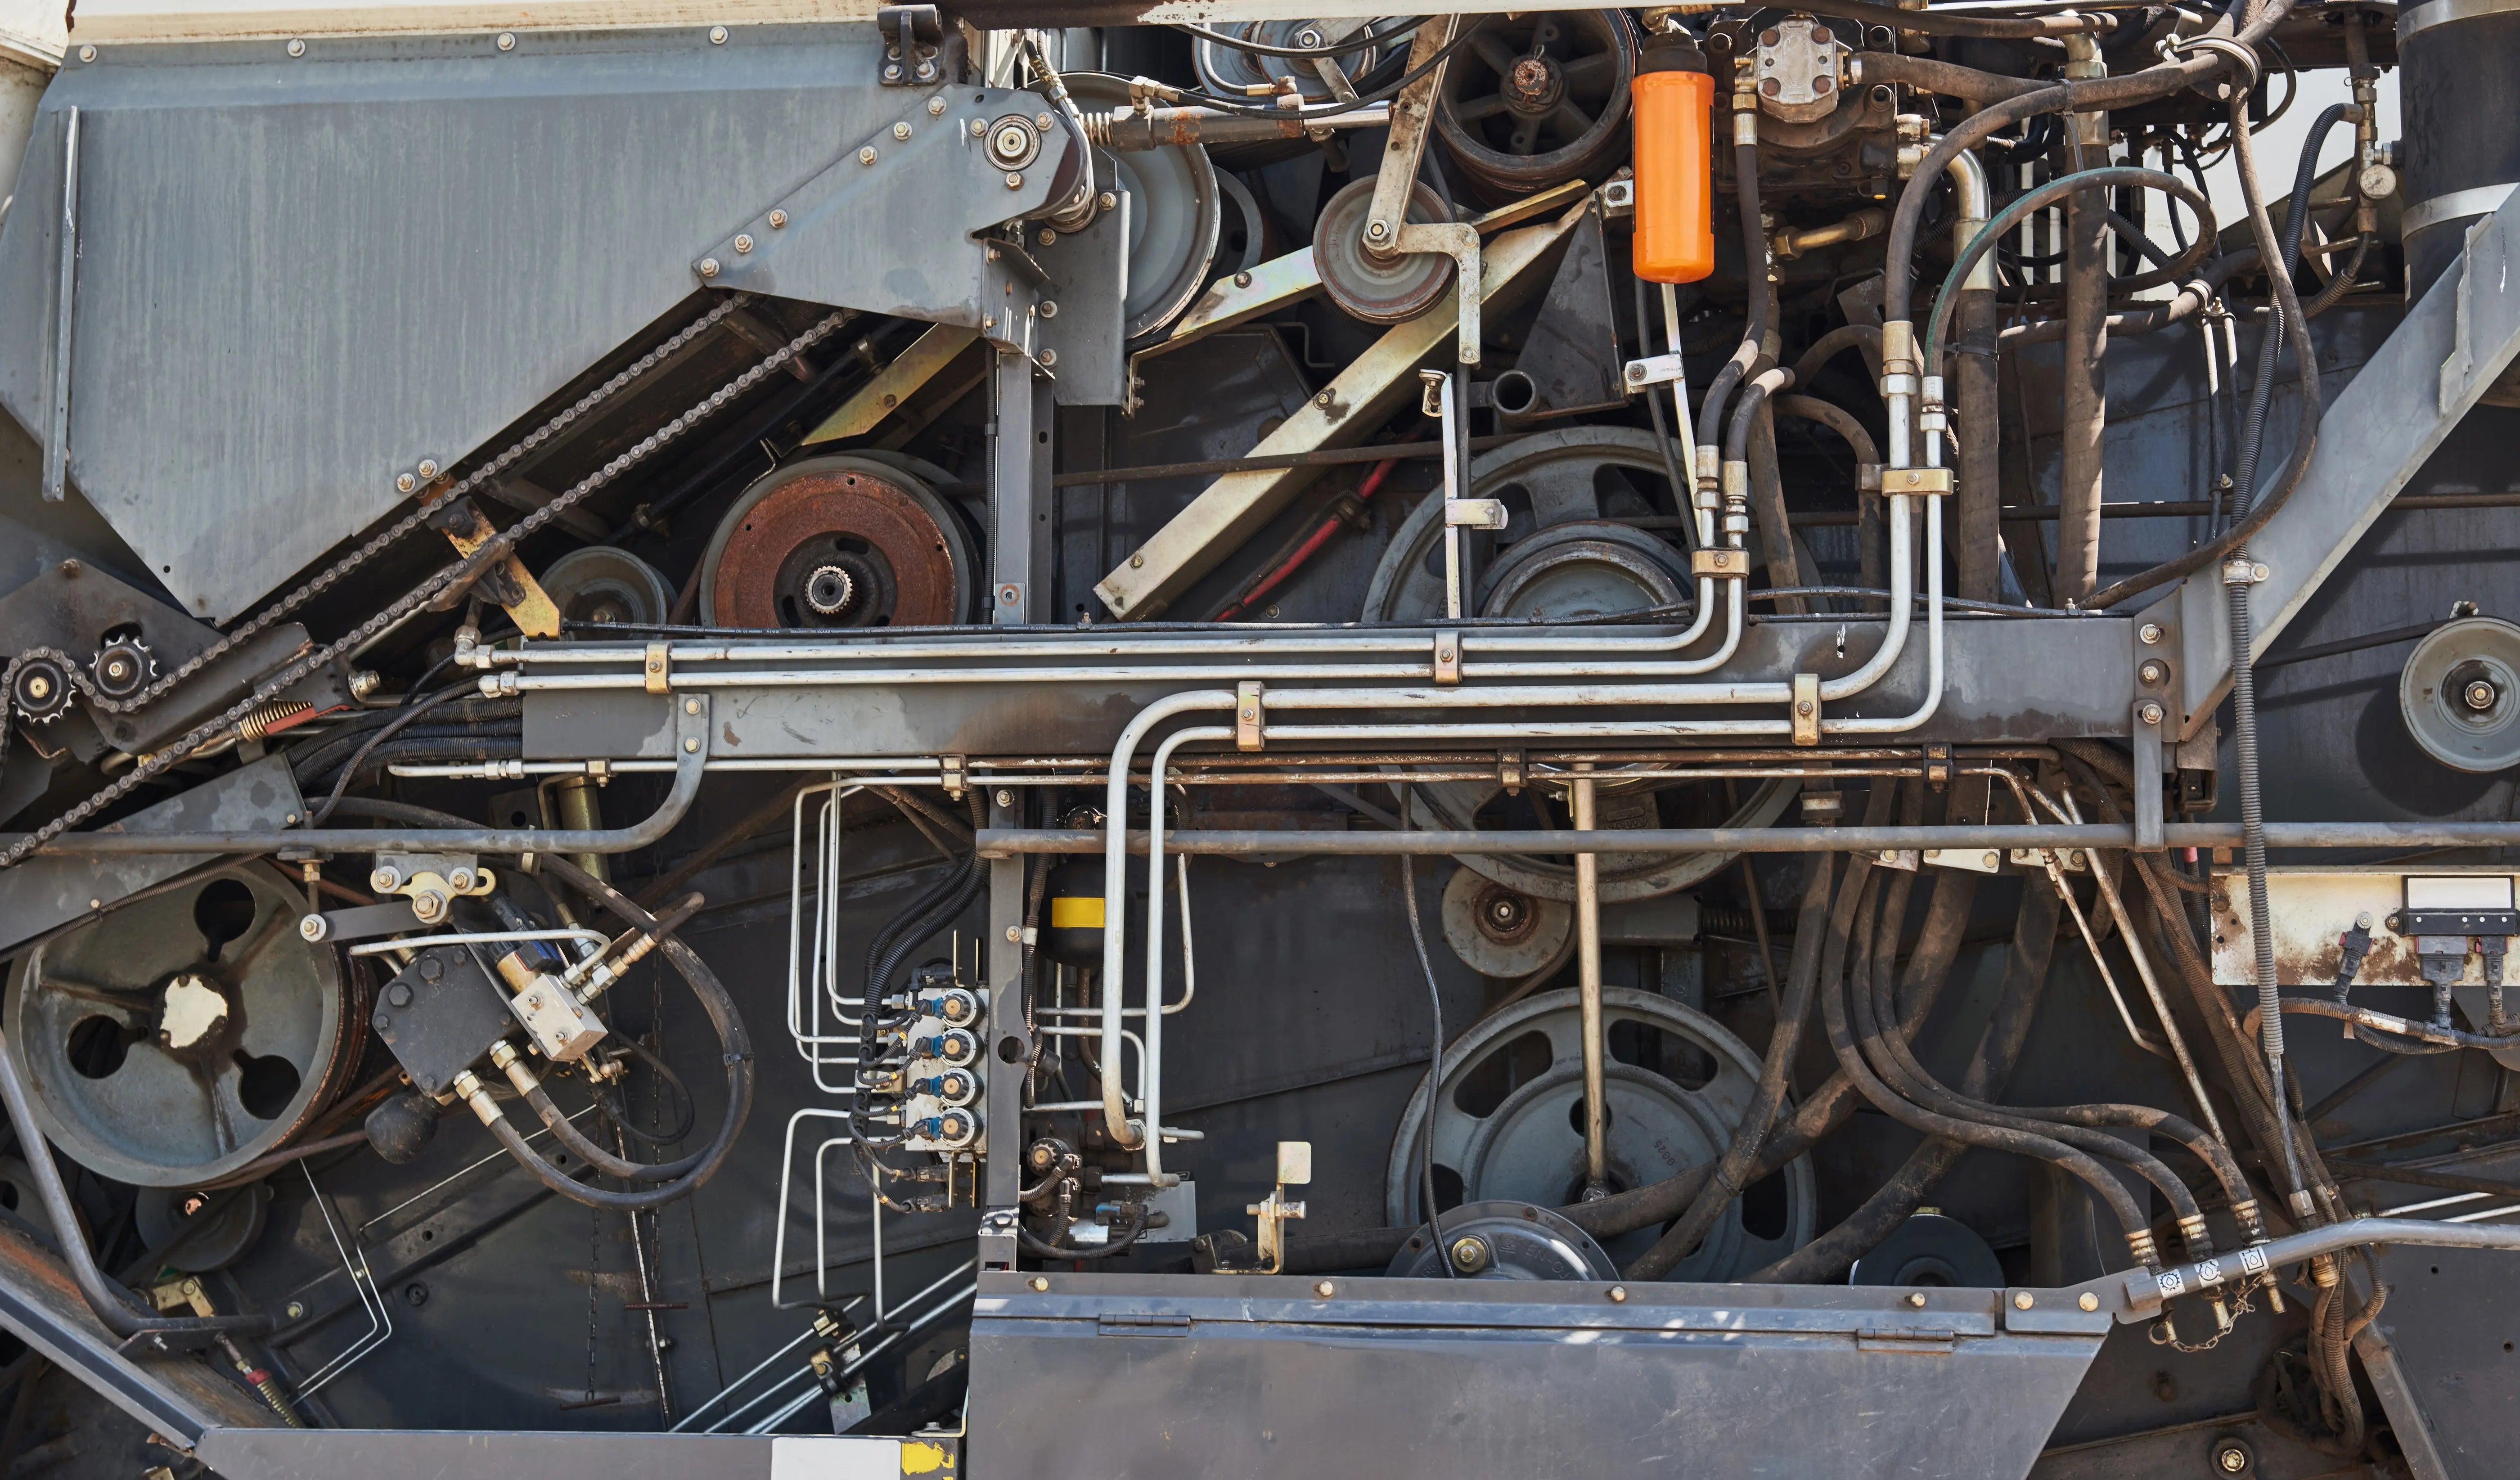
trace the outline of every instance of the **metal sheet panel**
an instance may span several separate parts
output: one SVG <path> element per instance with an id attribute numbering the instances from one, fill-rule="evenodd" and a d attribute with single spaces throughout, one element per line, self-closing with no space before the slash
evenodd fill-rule
<path id="1" fill-rule="evenodd" d="M 1934 1289 L 1914 1308 L 1901 1289 L 1860 1287 L 1626 1284 L 1619 1302 L 1600 1284 L 1333 1279 L 1326 1297 L 1312 1278 L 983 1275 L 973 1320 L 970 1465 L 993 1480 L 1034 1476 L 1171 1477 L 1183 1474 L 1370 1474 L 1398 1480 L 1582 1474 L 1698 1474 L 1823 1480 L 1905 1476 L 2017 1480 L 2028 1471 L 2098 1347 L 2106 1318 L 2086 1333 L 2028 1336 L 2002 1328 L 2001 1291 Z"/>
<path id="2" fill-rule="evenodd" d="M 31 857 L 0 875 L 0 949 L 8 948 L 88 912 L 98 901 L 112 902 L 202 863 L 193 857 L 139 855 L 102 858 Z M 285 757 L 273 756 L 210 780 L 182 794 L 152 806 L 107 830 L 138 832 L 278 828 L 293 824 L 305 808 Z"/>
<path id="3" fill-rule="evenodd" d="M 874 77 L 880 51 L 872 25 L 748 28 L 713 45 L 704 27 L 594 34 L 532 32 L 504 53 L 490 36 L 312 42 L 293 60 L 277 44 L 101 47 L 94 63 L 73 62 L 47 94 L 18 196 L 22 205 L 59 201 L 65 111 L 81 109 L 81 236 L 69 454 L 72 479 L 194 614 L 225 619 L 398 503 L 395 478 L 427 459 L 452 464 L 699 288 L 692 264 L 725 236 L 896 114 L 922 109 L 924 94 L 846 84 Z M 0 405 L 36 426 L 50 395 L 58 210 L 15 209 L 0 243 L 0 315 L 17 330 L 0 340 Z M 936 256 L 939 241 L 902 236 L 903 248 Z"/>

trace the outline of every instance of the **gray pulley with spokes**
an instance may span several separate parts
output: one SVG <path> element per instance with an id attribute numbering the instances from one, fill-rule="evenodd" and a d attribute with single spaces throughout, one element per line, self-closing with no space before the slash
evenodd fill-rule
<path id="1" fill-rule="evenodd" d="M 1593 608 L 1551 609 L 1547 616 L 1591 615 L 1665 605 L 1671 592 L 1688 593 L 1687 555 L 1654 535 L 1605 521 L 1628 516 L 1668 514 L 1674 506 L 1661 449 L 1650 431 L 1619 426 L 1579 426 L 1535 433 L 1480 455 L 1471 464 L 1469 497 L 1504 501 L 1510 517 L 1502 542 L 1483 531 L 1465 531 L 1483 608 L 1529 540 L 1561 526 L 1582 525 L 1584 538 L 1612 548 L 1592 560 Z M 1441 499 L 1429 495 L 1403 519 L 1375 569 L 1360 618 L 1369 622 L 1427 623 L 1445 616 Z M 1563 584 L 1572 573 L 1558 561 L 1551 580 Z M 1528 609 L 1519 607 L 1485 614 L 1528 616 Z"/>
<path id="2" fill-rule="evenodd" d="M 1672 503 L 1661 451 L 1650 432 L 1634 428 L 1586 426 L 1539 432 L 1484 454 L 1472 463 L 1470 496 L 1503 501 L 1510 512 L 1506 543 L 1498 546 L 1483 532 L 1464 532 L 1480 575 L 1481 614 L 1566 617 L 1654 608 L 1690 587 L 1684 556 L 1654 536 L 1608 520 L 1665 511 Z M 1768 780 L 1734 803 L 1705 785 L 1615 781 L 1615 767 L 1604 772 L 1598 822 L 1603 828 L 1765 827 L 1782 815 L 1799 788 L 1793 781 Z M 1369 622 L 1427 623 L 1442 620 L 1444 600 L 1441 499 L 1430 495 L 1403 519 L 1377 566 L 1362 615 Z M 1696 884 L 1729 865 L 1732 854 L 1602 855 L 1600 876 L 1604 903 L 1647 898 Z M 1535 899 L 1571 903 L 1574 897 L 1572 862 L 1518 855 L 1470 855 L 1458 861 L 1488 879 Z M 1424 827 L 1472 830 L 1503 789 L 1494 783 L 1435 783 L 1418 788 L 1429 811 Z M 1529 818 L 1504 826 L 1557 828 L 1566 819 Z"/>
<path id="3" fill-rule="evenodd" d="M 1440 1201 L 1509 1199 L 1556 1208 L 1578 1200 L 1585 1179 L 1581 1009 L 1577 991 L 1539 994 L 1488 1017 L 1447 1048 L 1431 1141 Z M 1743 1043 L 1706 1014 L 1653 993 L 1612 987 L 1603 991 L 1609 1161 L 1614 1191 L 1649 1185 L 1720 1157 L 1755 1096 L 1761 1061 Z M 1746 1275 L 1809 1242 L 1815 1232 L 1818 1196 L 1808 1157 L 1799 1158 L 1732 1205 L 1704 1239 L 1667 1278 L 1687 1281 L 1724 1281 Z M 1399 1227 L 1424 1223 L 1418 1154 L 1427 1124 L 1428 1088 L 1422 1077 L 1395 1131 L 1386 1183 L 1386 1222 Z M 1604 1242 L 1609 1254 L 1623 1266 L 1652 1244 L 1660 1230 L 1648 1227 Z"/>
<path id="4" fill-rule="evenodd" d="M 365 1009 L 350 1001 L 336 950 L 299 938 L 304 897 L 267 864 L 219 868 L 179 888 L 132 904 L 32 949 L 17 964 L 6 1009 L 7 1047 L 46 1133 L 71 1159 L 107 1177 L 145 1187 L 187 1187 L 217 1180 L 288 1142 L 339 1093 L 356 1066 Z"/>

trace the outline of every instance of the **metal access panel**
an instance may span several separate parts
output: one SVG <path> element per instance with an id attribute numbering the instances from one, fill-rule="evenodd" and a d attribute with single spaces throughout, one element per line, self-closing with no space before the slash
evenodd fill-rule
<path id="1" fill-rule="evenodd" d="M 1598 1475 L 2015 1480 L 2027 1473 L 2106 1333 L 2106 1316 L 2040 1310 L 2014 1323 L 2006 1291 L 1530 1281 L 982 1275 L 974 1313 L 968 1444 L 970 1472 L 995 1480 L 1090 1475 L 1117 1480 L 1170 1480 L 1181 1475 L 1372 1475 L 1382 1480 Z"/>
<path id="2" fill-rule="evenodd" d="M 865 196 L 878 185 L 976 177 L 967 117 L 927 106 L 944 92 L 875 87 L 882 44 L 871 23 L 512 33 L 415 37 L 109 46 L 72 58 L 46 94 L 0 247 L 0 321 L 26 328 L 0 340 L 0 405 L 39 435 L 54 404 L 60 225 L 70 109 L 79 114 L 68 467 L 75 484 L 193 615 L 222 621 L 399 504 L 398 478 L 452 465 L 698 292 L 745 275 L 700 276 L 703 258 L 762 259 L 762 290 L 869 311 L 977 321 L 982 254 L 967 231 L 1040 203 L 1048 171 L 1021 190 L 931 191 L 922 210 Z M 720 247 L 810 182 L 851 208 L 830 218 L 801 208 L 774 253 Z M 860 221 L 916 215 L 920 232 L 865 232 Z M 855 162 L 879 134 L 877 165 Z M 952 92 L 967 113 L 978 89 Z M 914 170 L 910 150 L 938 155 Z"/>

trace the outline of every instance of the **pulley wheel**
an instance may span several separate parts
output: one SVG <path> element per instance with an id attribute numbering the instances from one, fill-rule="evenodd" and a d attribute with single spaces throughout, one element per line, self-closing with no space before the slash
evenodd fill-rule
<path id="1" fill-rule="evenodd" d="M 1573 931 L 1573 913 L 1568 904 L 1522 895 L 1464 867 L 1458 869 L 1446 886 L 1441 907 L 1442 926 L 1448 943 L 1465 964 L 1487 976 L 1519 979 L 1557 960 Z"/>
<path id="2" fill-rule="evenodd" d="M 2498 772 L 2520 764 L 2520 626 L 2491 617 L 2468 617 L 2439 627 L 2416 647 L 2402 672 L 2398 695 L 2408 731 L 2426 752 L 2447 766 L 2472 773 Z"/>
<path id="3" fill-rule="evenodd" d="M 947 625 L 968 621 L 973 605 L 971 550 L 956 514 L 917 476 L 870 458 L 839 455 L 809 459 L 771 472 L 741 495 L 722 520 L 702 558 L 700 607 L 712 625 L 742 628 L 853 629 Z"/>
<path id="4" fill-rule="evenodd" d="M 1535 995 L 1480 1022 L 1446 1049 L 1431 1141 L 1439 1206 L 1445 1209 L 1503 1198 L 1553 1208 L 1580 1200 L 1586 1177 L 1580 994 L 1567 990 Z M 1613 1191 L 1650 1185 L 1720 1157 L 1755 1096 L 1761 1066 L 1757 1054 L 1706 1014 L 1653 993 L 1613 987 L 1603 991 L 1609 1168 Z M 1818 1210 L 1814 1174 L 1803 1156 L 1734 1202 L 1696 1249 L 1666 1277 L 1675 1280 L 1721 1281 L 1739 1278 L 1796 1249 L 1812 1238 Z M 1386 1183 L 1386 1223 L 1423 1224 L 1419 1153 L 1427 1124 L 1428 1087 L 1422 1077 L 1395 1131 Z M 1623 1266 L 1652 1244 L 1661 1230 L 1650 1226 L 1606 1241 L 1607 1251 Z"/>
<path id="5" fill-rule="evenodd" d="M 1534 433 L 1477 456 L 1470 465 L 1470 496 L 1505 502 L 1510 518 L 1504 536 L 1511 543 L 1560 524 L 1667 513 L 1676 507 L 1662 454 L 1651 431 L 1622 426 L 1574 426 Z M 1401 520 L 1371 580 L 1360 619 L 1368 622 L 1421 623 L 1440 621 L 1445 614 L 1441 501 L 1429 496 Z M 1512 556 L 1516 545 L 1508 542 L 1494 561 L 1487 557 L 1500 548 L 1486 531 L 1466 531 L 1465 540 L 1477 563 L 1490 568 Z M 1673 570 L 1685 569 L 1686 560 L 1677 549 L 1649 535 L 1643 537 L 1667 551 L 1659 559 Z"/>
<path id="6" fill-rule="evenodd" d="M 286 1144 L 338 1094 L 357 1063 L 366 1009 L 347 1000 L 341 964 L 333 949 L 300 940 L 303 896 L 269 865 L 227 866 L 37 946 L 18 963 L 6 1009 L 7 1048 L 47 1135 L 72 1159 L 104 1176 L 147 1188 L 187 1187 L 217 1180 Z"/>
<path id="7" fill-rule="evenodd" d="M 1553 1209 L 1498 1198 L 1467 1204 L 1445 1213 L 1439 1224 L 1422 1227 L 1397 1253 L 1384 1273 L 1393 1278 L 1611 1281 L 1618 1278 L 1618 1269 L 1596 1239 Z"/>
<path id="8" fill-rule="evenodd" d="M 1480 580 L 1479 610 L 1482 615 L 1558 622 L 1653 609 L 1673 610 L 1687 602 L 1690 579 L 1675 549 L 1643 530 L 1604 521 L 1582 521 L 1551 527 L 1515 544 Z"/>
<path id="9" fill-rule="evenodd" d="M 1596 179 L 1628 146 L 1627 113 L 1635 71 L 1634 37 L 1625 14 L 1616 10 L 1526 13 L 1521 19 L 1496 18 L 1478 30 L 1446 69 L 1434 124 L 1447 154 L 1476 186 L 1499 199 L 1517 197 L 1578 178 Z"/>
<path id="10" fill-rule="evenodd" d="M 1128 194 L 1128 244 L 1123 312 L 1125 336 L 1133 347 L 1155 340 L 1208 285 L 1222 224 L 1222 202 L 1215 169 L 1201 145 L 1173 145 L 1149 151 L 1096 154 L 1096 176 L 1100 186 Z M 1076 72 L 1063 76 L 1070 94 L 1087 112 L 1131 107 L 1128 79 L 1102 73 Z"/>
<path id="11" fill-rule="evenodd" d="M 1368 175 L 1350 183 L 1330 197 L 1316 225 L 1313 245 L 1317 270 L 1329 296 L 1345 313 L 1369 323 L 1394 325 L 1417 318 L 1433 308 L 1450 289 L 1455 271 L 1453 259 L 1441 253 L 1401 253 L 1384 260 L 1367 254 L 1364 236 L 1372 210 L 1375 180 Z M 1440 198 L 1422 183 L 1413 184 L 1403 215 L 1406 223 L 1436 224 L 1453 219 Z"/>
<path id="12" fill-rule="evenodd" d="M 2007 1283 L 2000 1261 L 1987 1240 L 1957 1220 L 1931 1211 L 1913 1214 L 1854 1265 L 1848 1283 L 1882 1286 L 2000 1288 Z"/>
<path id="13" fill-rule="evenodd" d="M 674 599 L 662 576 L 639 557 L 614 547 L 597 546 L 575 550 L 553 563 L 538 580 L 565 621 L 600 624 L 658 625 L 668 620 Z"/>
<path id="14" fill-rule="evenodd" d="M 1307 105 L 1333 102 L 1333 94 L 1311 59 L 1256 55 L 1220 42 L 1199 38 L 1193 40 L 1193 61 L 1198 76 L 1208 91 L 1231 97 L 1250 96 L 1253 87 L 1274 91 L 1282 80 L 1290 82 Z M 1316 48 L 1328 44 L 1326 23 L 1317 20 L 1284 20 L 1216 23 L 1209 28 L 1238 39 L 1277 48 Z M 1389 45 L 1406 51 L 1409 37 L 1402 35 L 1334 59 L 1352 83 L 1373 68 Z M 1390 17 L 1364 22 L 1363 30 L 1377 33 L 1388 26 Z"/>

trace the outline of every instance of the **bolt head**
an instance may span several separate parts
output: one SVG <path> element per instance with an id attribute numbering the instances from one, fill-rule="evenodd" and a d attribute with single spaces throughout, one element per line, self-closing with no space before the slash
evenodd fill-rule
<path id="1" fill-rule="evenodd" d="M 892 126 L 891 131 L 892 137 L 898 141 L 907 141 L 912 135 L 912 126 L 906 121 L 896 121 Z"/>
<path id="2" fill-rule="evenodd" d="M 496 42 L 497 48 L 502 52 L 512 51 L 516 44 L 516 36 L 511 32 L 503 32 L 498 35 Z"/>
<path id="3" fill-rule="evenodd" d="M 697 753 L 699 748 L 699 740 L 696 738 L 687 738 L 683 743 L 683 749 L 688 753 Z"/>
<path id="4" fill-rule="evenodd" d="M 1047 1278 L 1035 1276 L 1028 1282 L 1029 1287 L 1037 1293 L 1047 1292 L 1051 1284 Z"/>
<path id="5" fill-rule="evenodd" d="M 728 40 L 728 29 L 722 25 L 712 25 L 706 35 L 711 45 L 722 45 Z"/>
<path id="6" fill-rule="evenodd" d="M 1023 175 L 1019 172 L 1009 172 L 1005 177 L 1007 188 L 1012 190 L 1020 189 L 1023 184 Z"/>
<path id="7" fill-rule="evenodd" d="M 418 486 L 418 480 L 415 475 L 409 472 L 405 472 L 397 475 L 395 485 L 398 491 L 407 494 L 415 491 Z"/>
<path id="8" fill-rule="evenodd" d="M 466 868 L 458 868 L 451 873 L 448 880 L 451 886 L 460 892 L 472 890 L 475 881 L 475 875 L 472 870 Z"/>
<path id="9" fill-rule="evenodd" d="M 747 234 L 740 234 L 735 239 L 733 245 L 736 251 L 740 254 L 748 254 L 753 248 L 754 243 L 752 237 Z"/>
<path id="10" fill-rule="evenodd" d="M 97 49 L 92 45 L 82 45 L 78 51 L 79 60 L 84 63 L 93 63 L 97 56 Z"/>
<path id="11" fill-rule="evenodd" d="M 320 943 L 329 933 L 329 926 L 322 915 L 310 913 L 300 919 L 299 931 L 301 938 L 309 943 Z"/>
<path id="12" fill-rule="evenodd" d="M 1370 240 L 1380 242 L 1389 235 L 1389 229 L 1386 223 L 1378 221 L 1370 222 L 1366 230 L 1366 237 Z"/>
<path id="13" fill-rule="evenodd" d="M 286 1314 L 289 1319 L 293 1320 L 302 1319 L 305 1311 L 304 1305 L 300 1302 L 291 1302 L 286 1308 Z"/>
<path id="14" fill-rule="evenodd" d="M 2487 680 L 2477 679 L 2468 683 L 2462 691 L 2462 700 L 2469 709 L 2480 712 L 2491 709 L 2498 696 L 2495 686 Z"/>
<path id="15" fill-rule="evenodd" d="M 858 150 L 857 155 L 858 161 L 863 165 L 872 165 L 878 159 L 878 151 L 872 146 L 863 146 Z"/>
<path id="16" fill-rule="evenodd" d="M 945 111 L 947 106 L 944 99 L 940 96 L 930 98 L 926 105 L 926 111 L 930 116 L 940 116 Z"/>
<path id="17" fill-rule="evenodd" d="M 2147 685 L 2160 685 L 2167 676 L 2167 665 L 2156 659 L 2143 661 L 2138 668 L 2138 678 Z"/>
<path id="18" fill-rule="evenodd" d="M 2002 861 L 2000 852 L 1989 850 L 1983 857 L 1984 866 L 1991 870 L 1999 867 Z"/>
<path id="19" fill-rule="evenodd" d="M 2236 1475 L 2244 1473 L 2250 1465 L 2251 1458 L 2246 1448 L 2236 1441 L 2227 1441 L 2215 1449 L 2214 1460 L 2217 1469 L 2226 1474 Z"/>
<path id="20" fill-rule="evenodd" d="M 370 887 L 376 893 L 391 893 L 398 889 L 403 880 L 397 869 L 388 866 L 381 866 L 373 871 L 370 876 Z"/>
<path id="21" fill-rule="evenodd" d="M 2025 1311 L 2032 1309 L 2036 1299 L 2028 1290 L 2016 1291 L 2012 1297 L 2012 1303 L 2015 1309 Z"/>
<path id="22" fill-rule="evenodd" d="M 305 54 L 306 46 L 302 39 L 292 38 L 287 44 L 286 49 L 287 55 L 292 58 L 299 58 Z"/>
<path id="23" fill-rule="evenodd" d="M 773 209 L 768 216 L 768 223 L 774 230 L 783 229 L 788 223 L 788 214 L 783 209 Z"/>
<path id="24" fill-rule="evenodd" d="M 713 279 L 720 275 L 723 266 L 715 257 L 704 257 L 699 265 L 699 274 L 704 279 Z"/>
<path id="25" fill-rule="evenodd" d="M 1039 354 L 1039 361 L 1044 368 L 1051 368 L 1056 366 L 1058 357 L 1056 348 L 1043 348 Z"/>
<path id="26" fill-rule="evenodd" d="M 1607 1298 L 1613 1303 L 1625 1303 L 1629 1297 L 1629 1293 L 1624 1285 L 1612 1285 L 1606 1292 Z"/>
<path id="27" fill-rule="evenodd" d="M 1317 1282 L 1314 1288 L 1314 1292 L 1318 1297 L 1326 1299 L 1331 1297 L 1336 1290 L 1333 1281 L 1326 1279 Z"/>
<path id="28" fill-rule="evenodd" d="M 1926 1303 L 1926 1296 L 1920 1291 L 1912 1292 L 1906 1296 L 1906 1303 L 1912 1308 L 1922 1308 Z"/>
<path id="29" fill-rule="evenodd" d="M 1247 271 L 1238 271 L 1235 275 L 1234 281 L 1238 288 L 1249 288 L 1253 281 L 1253 275 Z"/>
<path id="30" fill-rule="evenodd" d="M 425 458 L 418 463 L 416 470 L 418 476 L 424 480 L 434 478 L 440 471 L 439 466 L 434 460 Z"/>
<path id="31" fill-rule="evenodd" d="M 2141 719 L 2146 725 L 2158 725 L 2162 720 L 2164 713 L 2162 706 L 2157 703 L 2145 703 L 2138 712 Z"/>
<path id="32" fill-rule="evenodd" d="M 2078 1307 L 2087 1313 L 2096 1311 L 2098 1306 L 2098 1298 L 2094 1293 L 2086 1292 L 2078 1297 Z"/>
<path id="33" fill-rule="evenodd" d="M 1107 210 L 1116 208 L 1118 202 L 1117 194 L 1106 191 L 1101 193 L 1098 198 L 1098 205 L 1100 209 Z"/>

